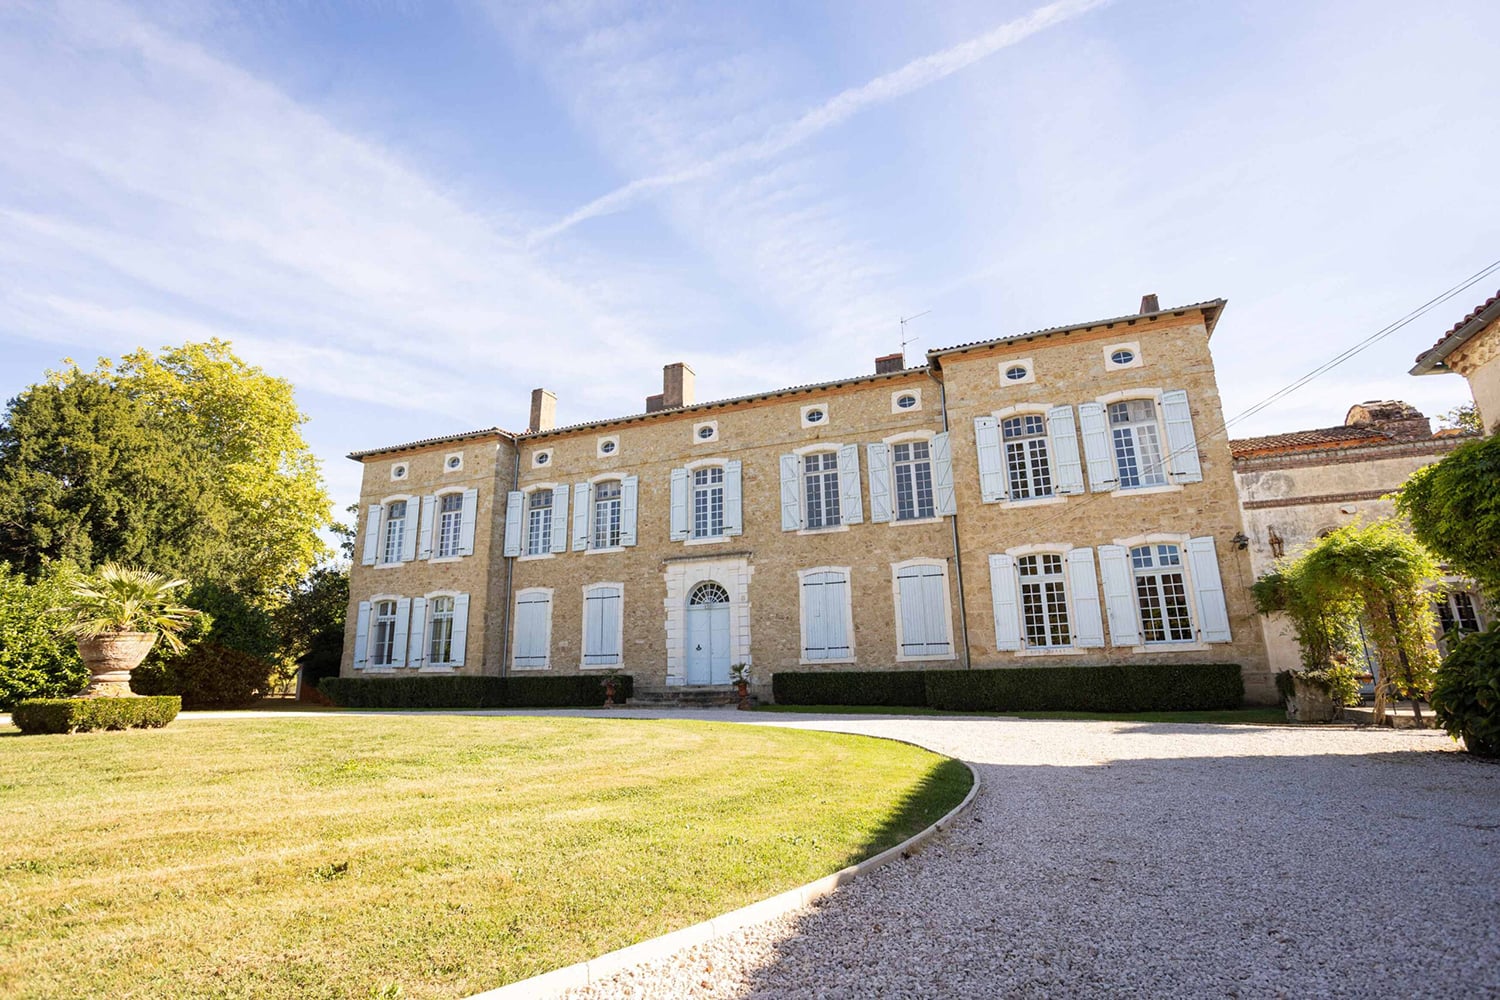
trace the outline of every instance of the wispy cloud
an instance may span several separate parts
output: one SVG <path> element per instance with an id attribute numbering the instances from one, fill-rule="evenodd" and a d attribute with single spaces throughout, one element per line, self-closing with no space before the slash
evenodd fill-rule
<path id="1" fill-rule="evenodd" d="M 969 40 L 913 60 L 862 85 L 845 90 L 793 120 L 775 128 L 761 138 L 673 170 L 635 179 L 581 206 L 554 223 L 531 232 L 529 242 L 543 242 L 587 220 L 615 212 L 664 189 L 698 182 L 733 167 L 775 159 L 823 132 L 867 110 L 903 97 L 963 70 L 1050 27 L 1069 21 L 1109 2 L 1105 0 L 1058 0 Z"/>

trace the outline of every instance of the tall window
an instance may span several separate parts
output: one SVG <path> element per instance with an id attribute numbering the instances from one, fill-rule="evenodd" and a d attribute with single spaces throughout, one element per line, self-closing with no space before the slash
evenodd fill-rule
<path id="1" fill-rule="evenodd" d="M 1152 544 L 1131 548 L 1131 558 L 1143 640 L 1147 643 L 1192 641 L 1194 637 L 1179 546 L 1170 544 Z"/>
<path id="2" fill-rule="evenodd" d="M 431 599 L 429 606 L 431 615 L 429 649 L 429 664 L 450 664 L 453 659 L 452 642 L 453 638 L 455 599 L 451 596 L 439 596 Z"/>
<path id="3" fill-rule="evenodd" d="M 906 520 L 930 518 L 935 516 L 931 455 L 929 443 L 923 441 L 896 444 L 892 446 L 892 454 L 896 499 L 896 520 Z"/>
<path id="4" fill-rule="evenodd" d="M 1435 609 L 1440 623 L 1441 631 L 1446 634 L 1455 630 L 1462 632 L 1476 632 L 1480 630 L 1480 624 L 1472 596 L 1464 591 L 1452 590 L 1435 602 Z"/>
<path id="5" fill-rule="evenodd" d="M 527 538 L 527 555 L 537 555 L 550 552 L 552 547 L 552 523 L 553 491 L 544 488 L 535 490 L 529 494 L 528 505 Z"/>
<path id="6" fill-rule="evenodd" d="M 444 494 L 439 500 L 437 533 L 438 537 L 436 556 L 440 558 L 456 556 L 459 550 L 462 522 L 463 495 L 459 493 Z"/>
<path id="7" fill-rule="evenodd" d="M 804 498 L 806 507 L 805 526 L 811 528 L 835 526 L 841 524 L 837 452 L 828 452 L 808 455 L 803 458 Z"/>
<path id="8" fill-rule="evenodd" d="M 1020 583 L 1021 605 L 1027 644 L 1034 647 L 1056 647 L 1072 645 L 1062 556 L 1058 554 L 1039 554 L 1019 557 L 1016 562 Z"/>
<path id="9" fill-rule="evenodd" d="M 513 656 L 513 666 L 520 668 L 547 668 L 550 662 L 551 590 L 543 588 L 536 588 L 520 591 L 516 597 L 516 609 Z"/>
<path id="10" fill-rule="evenodd" d="M 720 537 L 724 532 L 724 470 L 721 466 L 693 470 L 692 513 L 692 537 L 697 538 Z"/>
<path id="11" fill-rule="evenodd" d="M 400 562 L 405 534 L 407 511 L 407 502 L 403 500 L 390 502 L 386 509 L 386 517 L 383 554 L 382 562 L 389 563 Z"/>
<path id="12" fill-rule="evenodd" d="M 598 584 L 584 589 L 584 666 L 612 666 L 621 664 L 622 619 L 621 614 L 622 588 L 614 584 Z"/>
<path id="13" fill-rule="evenodd" d="M 1026 499 L 1051 496 L 1053 491 L 1049 462 L 1045 418 L 1039 414 L 1025 414 L 1004 419 L 1001 423 L 1009 485 L 1009 494 L 1012 499 Z"/>
<path id="14" fill-rule="evenodd" d="M 849 634 L 850 608 L 849 578 L 846 570 L 831 570 L 801 572 L 802 630 L 802 658 L 809 661 L 834 661 L 847 659 L 852 655 L 851 639 Z"/>
<path id="15" fill-rule="evenodd" d="M 952 657 L 951 625 L 946 602 L 947 584 L 945 569 L 940 565 L 928 562 L 899 567 L 896 572 L 898 616 L 899 655 L 903 658 Z"/>
<path id="16" fill-rule="evenodd" d="M 596 483 L 593 488 L 593 529 L 589 547 L 596 548 L 613 548 L 621 545 L 622 510 L 622 483 L 618 480 Z"/>
<path id="17" fill-rule="evenodd" d="M 375 606 L 375 610 L 370 658 L 370 663 L 376 665 L 389 665 L 394 663 L 397 602 L 393 601 L 378 601 Z"/>
<path id="18" fill-rule="evenodd" d="M 1109 404 L 1108 414 L 1120 488 L 1161 485 L 1166 482 L 1162 460 L 1161 441 L 1155 403 L 1148 399 L 1134 399 Z"/>

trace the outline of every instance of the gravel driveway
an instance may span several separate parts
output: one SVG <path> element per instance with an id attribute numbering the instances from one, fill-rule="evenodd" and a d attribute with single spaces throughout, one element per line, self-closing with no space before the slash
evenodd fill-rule
<path id="1" fill-rule="evenodd" d="M 1500 765 L 1468 759 L 1441 733 L 949 718 L 758 717 L 753 721 L 898 737 L 962 758 L 978 769 L 983 787 L 971 811 L 922 853 L 855 880 L 818 904 L 569 994 L 571 998 L 642 997 L 863 997 L 1131 996 L 1500 996 Z"/>

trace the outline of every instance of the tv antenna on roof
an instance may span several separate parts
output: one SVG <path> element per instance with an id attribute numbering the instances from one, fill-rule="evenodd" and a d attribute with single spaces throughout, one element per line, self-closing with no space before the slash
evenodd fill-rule
<path id="1" fill-rule="evenodd" d="M 916 319 L 931 313 L 931 308 L 912 316 L 899 318 L 901 334 L 901 343 L 900 348 L 904 367 L 906 348 L 909 343 L 914 342 L 915 338 L 908 338 L 906 328 L 908 323 Z"/>

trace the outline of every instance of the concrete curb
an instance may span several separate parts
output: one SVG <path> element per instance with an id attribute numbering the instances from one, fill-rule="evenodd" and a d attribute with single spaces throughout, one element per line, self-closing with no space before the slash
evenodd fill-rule
<path id="1" fill-rule="evenodd" d="M 812 903 L 855 878 L 905 856 L 941 832 L 971 805 L 981 787 L 978 771 L 966 761 L 960 760 L 972 776 L 971 788 L 963 800 L 936 822 L 899 844 L 861 862 L 814 881 L 700 923 L 537 976 L 474 995 L 467 1000 L 544 1000 L 610 977 L 631 966 L 666 958 L 681 950 L 729 935 L 749 925 L 765 922 Z M 905 740 L 891 740 L 921 746 Z"/>

